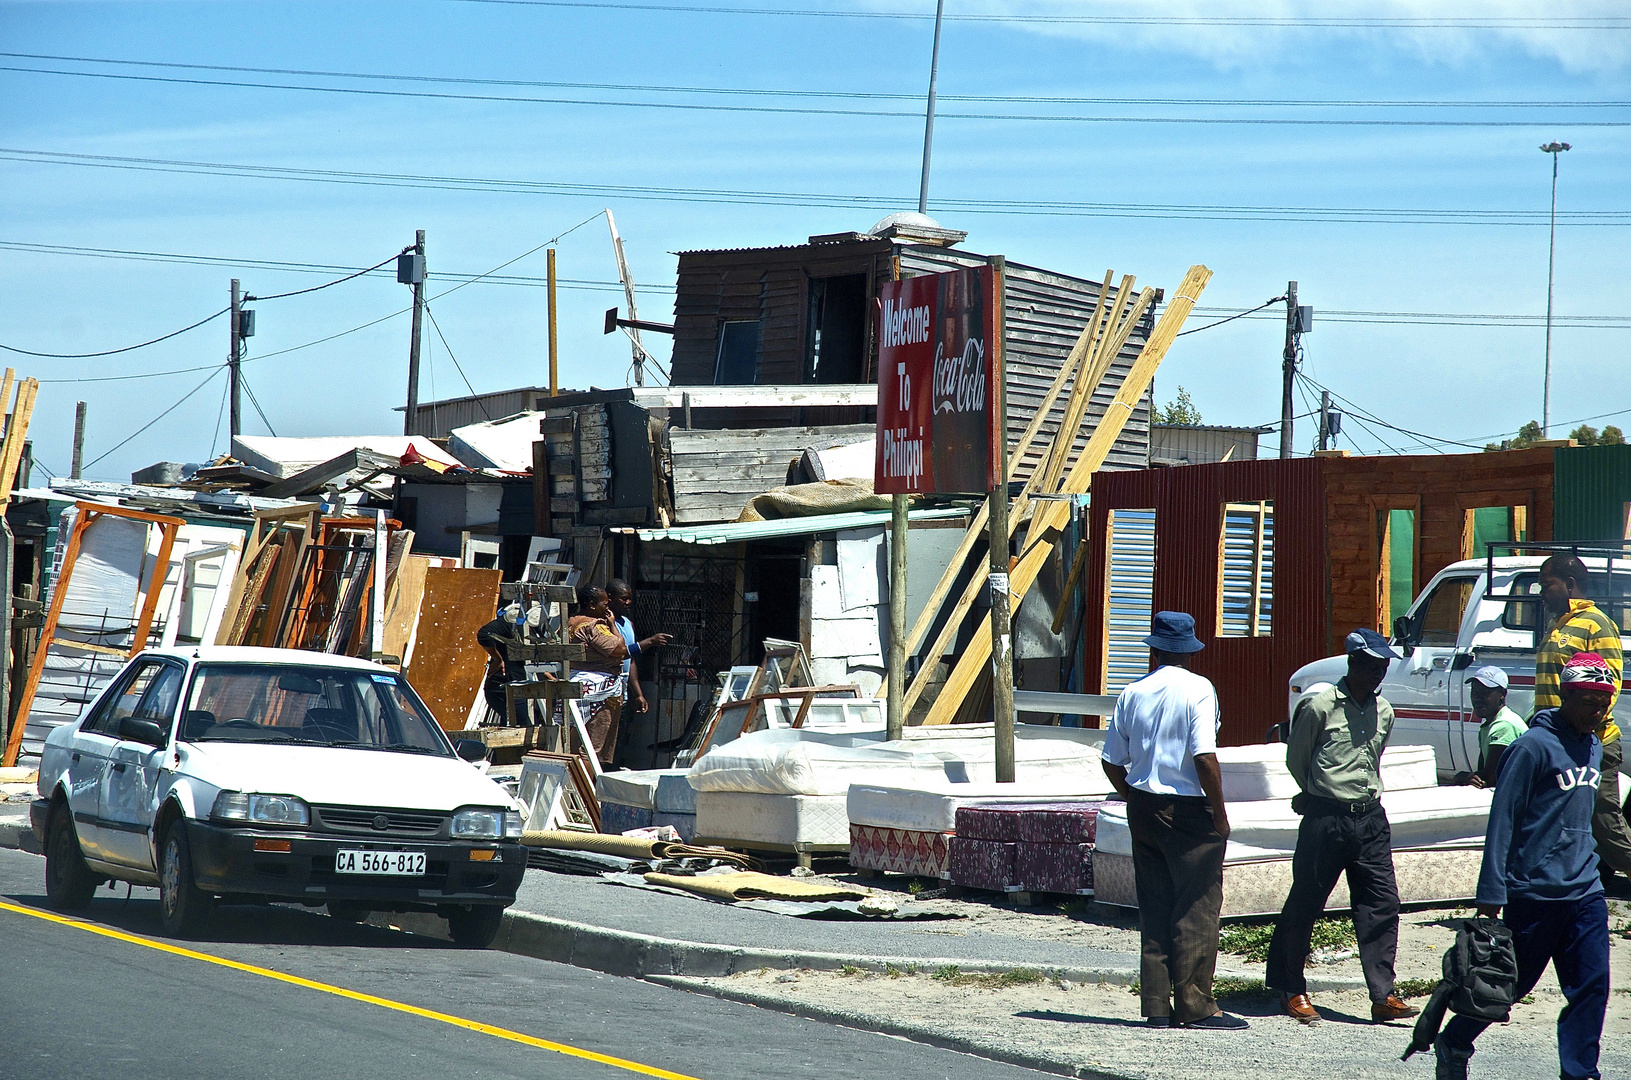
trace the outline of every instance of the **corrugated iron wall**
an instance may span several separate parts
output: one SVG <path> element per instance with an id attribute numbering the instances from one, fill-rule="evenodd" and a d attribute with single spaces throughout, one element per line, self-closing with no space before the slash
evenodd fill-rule
<path id="1" fill-rule="evenodd" d="M 1287 678 L 1297 667 L 1326 655 L 1328 597 L 1322 459 L 1235 462 L 1142 471 L 1096 473 L 1090 509 L 1089 603 L 1082 636 L 1088 693 L 1101 692 L 1107 585 L 1105 527 L 1111 510 L 1152 509 L 1156 512 L 1154 609 L 1187 611 L 1197 619 L 1197 634 L 1207 646 L 1196 658 L 1192 668 L 1217 686 L 1222 714 L 1221 742 L 1229 744 L 1261 742 L 1269 726 L 1284 718 Z M 1259 637 L 1219 637 L 1218 630 L 1220 531 L 1227 502 L 1274 502 L 1272 633 Z"/>
<path id="2" fill-rule="evenodd" d="M 1626 528 L 1626 507 L 1631 501 L 1631 445 L 1580 447 L 1560 447 L 1554 450 L 1554 539 L 1584 541 L 1621 538 Z"/>

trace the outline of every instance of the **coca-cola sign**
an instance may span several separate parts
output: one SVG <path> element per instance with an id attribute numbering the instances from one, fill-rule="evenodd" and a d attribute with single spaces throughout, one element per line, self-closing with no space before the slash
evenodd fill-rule
<path id="1" fill-rule="evenodd" d="M 996 449 L 1001 446 L 996 389 L 1001 362 L 997 326 L 995 273 L 988 265 L 946 273 L 923 275 L 883 284 L 878 301 L 879 393 L 875 490 L 880 493 L 984 493 L 998 481 Z"/>

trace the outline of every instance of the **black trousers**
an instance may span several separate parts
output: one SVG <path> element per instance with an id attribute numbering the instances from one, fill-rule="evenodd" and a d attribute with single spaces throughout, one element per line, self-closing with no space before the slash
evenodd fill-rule
<path id="1" fill-rule="evenodd" d="M 1312 926 L 1321 916 L 1337 878 L 1346 872 L 1361 963 L 1372 1001 L 1380 1002 L 1393 993 L 1400 907 L 1391 851 L 1391 832 L 1384 810 L 1379 803 L 1360 813 L 1314 811 L 1304 815 L 1293 860 L 1293 885 L 1275 929 L 1267 959 L 1266 986 L 1293 995 L 1307 993 L 1304 967 L 1309 954 Z"/>
<path id="2" fill-rule="evenodd" d="M 1219 1013 L 1213 993 L 1222 893 L 1222 870 L 1226 843 L 1216 830 L 1207 800 L 1152 795 L 1135 789 L 1128 810 L 1142 942 L 1141 969 L 1142 1016 L 1170 1016 L 1176 1023 L 1190 1023 Z"/>

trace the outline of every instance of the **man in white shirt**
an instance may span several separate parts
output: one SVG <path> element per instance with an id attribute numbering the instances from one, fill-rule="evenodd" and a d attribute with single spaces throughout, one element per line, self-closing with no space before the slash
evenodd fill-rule
<path id="1" fill-rule="evenodd" d="M 1141 985 L 1142 1011 L 1149 1026 L 1241 1031 L 1249 1026 L 1244 1019 L 1221 1012 L 1213 995 L 1222 893 L 1222 868 L 1229 830 L 1215 745 L 1220 717 L 1214 686 L 1206 679 L 1189 671 L 1190 657 L 1204 647 L 1194 634 L 1194 617 L 1182 612 L 1158 612 L 1145 643 L 1151 647 L 1152 672 L 1121 691 L 1103 749 L 1103 768 L 1111 783 L 1127 802 L 1142 939 Z"/>

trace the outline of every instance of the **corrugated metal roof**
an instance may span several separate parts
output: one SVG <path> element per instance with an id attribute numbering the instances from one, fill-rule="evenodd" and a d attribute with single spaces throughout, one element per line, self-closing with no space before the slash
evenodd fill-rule
<path id="1" fill-rule="evenodd" d="M 650 529 L 618 528 L 609 531 L 635 534 L 642 542 L 663 540 L 700 545 L 711 545 L 840 531 L 886 523 L 892 518 L 889 510 L 878 510 L 749 522 L 731 522 L 699 526 Z M 943 520 L 967 515 L 969 511 L 962 508 L 942 508 L 909 511 L 909 521 Z"/>

